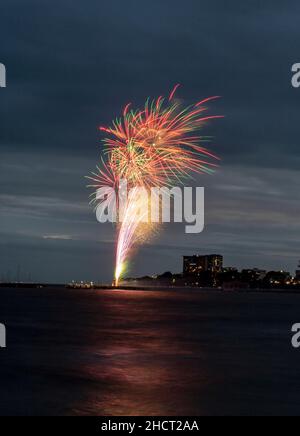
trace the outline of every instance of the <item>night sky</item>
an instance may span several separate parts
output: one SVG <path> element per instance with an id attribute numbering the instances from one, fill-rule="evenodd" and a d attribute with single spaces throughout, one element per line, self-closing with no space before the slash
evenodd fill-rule
<path id="1" fill-rule="evenodd" d="M 203 134 L 213 136 L 209 147 L 222 157 L 222 165 L 214 176 L 202 176 L 196 184 L 206 187 L 206 229 L 201 235 L 185 235 L 182 226 L 168 226 L 152 242 L 141 249 L 132 264 L 131 274 L 140 275 L 182 270 L 181 256 L 196 253 L 219 253 L 224 255 L 226 266 L 295 270 L 300 254 L 299 192 L 300 136 L 299 110 L 300 90 L 291 87 L 291 66 L 300 60 L 300 1 L 251 1 L 153 0 L 149 2 L 134 0 L 90 1 L 76 0 L 4 0 L 1 5 L 0 28 L 0 61 L 7 67 L 7 88 L 0 91 L 0 277 L 15 279 L 19 268 L 21 278 L 54 282 L 68 281 L 73 279 L 107 281 L 112 279 L 114 262 L 114 231 L 111 226 L 98 224 L 93 210 L 89 205 L 86 175 L 93 171 L 100 158 L 102 136 L 96 127 L 108 124 L 129 101 L 140 107 L 147 97 L 168 94 L 177 82 L 183 84 L 178 95 L 188 103 L 213 95 L 222 95 L 222 100 L 210 104 L 210 114 L 224 114 L 226 119 L 214 121 L 205 127 Z"/>

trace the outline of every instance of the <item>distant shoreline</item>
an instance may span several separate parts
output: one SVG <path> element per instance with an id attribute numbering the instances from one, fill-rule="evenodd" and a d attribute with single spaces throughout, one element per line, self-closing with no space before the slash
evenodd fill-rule
<path id="1" fill-rule="evenodd" d="M 157 286 L 122 286 L 114 287 L 110 285 L 96 285 L 87 289 L 83 287 L 74 287 L 64 284 L 27 283 L 0 283 L 0 289 L 20 289 L 35 289 L 40 290 L 45 289 L 65 289 L 71 291 L 91 291 L 95 290 L 112 291 L 137 291 L 135 292 L 147 291 L 156 292 L 154 291 L 173 292 L 179 291 L 196 292 L 211 292 L 227 294 L 263 293 L 264 294 L 268 293 L 283 294 L 300 294 L 300 289 L 282 289 L 284 288 L 277 289 L 273 288 L 267 289 L 242 289 L 228 290 L 221 288 L 216 288 L 204 287 L 206 288 L 195 287 Z"/>

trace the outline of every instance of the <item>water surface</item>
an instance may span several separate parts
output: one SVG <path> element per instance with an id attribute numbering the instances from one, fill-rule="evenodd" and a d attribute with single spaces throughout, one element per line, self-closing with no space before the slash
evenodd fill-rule
<path id="1" fill-rule="evenodd" d="M 61 289 L 33 290 L 1 289 L 0 294 L 0 322 L 6 323 L 8 348 L 0 351 L 0 414 L 17 415 L 256 415 L 300 414 L 300 351 L 291 348 L 291 325 L 300 321 L 300 295 L 268 294 L 226 294 L 218 292 L 160 291 L 78 291 Z"/>

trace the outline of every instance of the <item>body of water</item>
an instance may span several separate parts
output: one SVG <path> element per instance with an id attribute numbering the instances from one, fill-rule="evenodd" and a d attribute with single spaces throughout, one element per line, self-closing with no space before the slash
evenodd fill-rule
<path id="1" fill-rule="evenodd" d="M 195 291 L 80 291 L 61 289 L 34 290 L 0 289 L 0 322 L 5 324 L 7 329 L 7 349 L 0 349 L 0 415 L 196 415 L 271 415 L 300 414 L 300 351 L 291 347 L 291 326 L 300 321 L 300 295 L 207 292 Z"/>

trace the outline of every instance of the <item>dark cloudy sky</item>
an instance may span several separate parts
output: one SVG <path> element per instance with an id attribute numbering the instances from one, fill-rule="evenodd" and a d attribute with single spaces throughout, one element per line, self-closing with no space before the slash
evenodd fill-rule
<path id="1" fill-rule="evenodd" d="M 186 236 L 180 227 L 166 227 L 163 233 L 139 252 L 132 265 L 132 274 L 149 274 L 166 270 L 180 271 L 182 254 L 219 252 L 224 254 L 226 265 L 294 270 L 300 255 L 299 233 L 300 91 L 291 87 L 291 65 L 300 61 L 300 2 L 295 0 L 284 1 L 192 0 L 153 0 L 148 2 L 139 0 L 59 0 L 4 0 L 1 5 L 0 28 L 0 62 L 6 64 L 8 88 L 0 91 L 0 275 L 15 277 L 19 264 L 22 279 L 57 281 L 76 279 L 110 280 L 113 268 L 114 233 L 111 227 L 98 224 L 88 201 L 85 176 L 93 170 L 99 159 L 101 147 L 98 125 L 108 123 L 129 100 L 140 106 L 147 97 L 168 93 L 176 82 L 183 84 L 180 94 L 188 103 L 212 95 L 222 95 L 223 99 L 211 105 L 211 112 L 226 114 L 225 120 L 212 122 L 205 130 L 205 134 L 215 136 L 210 146 L 224 159 L 216 175 L 201 178 L 200 185 L 206 187 L 206 229 L 201 235 Z"/>

